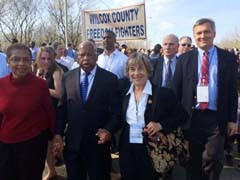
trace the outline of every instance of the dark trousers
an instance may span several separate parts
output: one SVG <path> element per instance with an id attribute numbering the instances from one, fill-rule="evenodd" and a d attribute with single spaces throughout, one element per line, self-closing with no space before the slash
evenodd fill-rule
<path id="1" fill-rule="evenodd" d="M 189 132 L 189 140 L 190 138 L 189 144 L 190 158 L 189 163 L 187 167 L 187 180 L 219 180 L 221 171 L 223 167 L 224 147 L 224 135 L 221 134 L 219 130 L 215 111 L 205 110 L 207 111 L 195 111 L 192 118 L 191 125 Z"/>
<path id="2" fill-rule="evenodd" d="M 90 143 L 88 144 L 83 145 L 82 143 L 81 148 L 78 152 L 70 150 L 66 147 L 64 151 L 64 156 L 66 167 L 68 178 L 68 180 L 86 180 L 88 175 L 90 180 L 110 180 L 111 178 L 110 174 L 111 166 L 111 162 L 110 147 L 107 145 L 94 145 Z"/>
<path id="3" fill-rule="evenodd" d="M 45 165 L 45 160 L 47 152 L 48 138 L 47 132 L 45 132 L 29 140 L 23 142 L 11 144 L 0 143 L 0 180 L 42 180 L 42 175 Z"/>
<path id="4" fill-rule="evenodd" d="M 157 180 L 158 178 L 157 174 L 153 168 L 146 146 L 147 145 L 141 144 L 130 144 L 129 141 L 129 128 L 125 128 L 122 135 L 120 144 L 119 159 L 120 165 L 121 179 L 124 180 Z"/>

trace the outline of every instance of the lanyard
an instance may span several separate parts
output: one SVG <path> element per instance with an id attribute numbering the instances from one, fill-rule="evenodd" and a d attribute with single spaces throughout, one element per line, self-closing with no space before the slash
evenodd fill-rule
<path id="1" fill-rule="evenodd" d="M 138 102 L 135 94 L 134 92 L 135 105 L 136 109 L 135 107 L 136 115 L 136 119 L 138 122 L 138 109 L 139 111 L 138 106 Z"/>

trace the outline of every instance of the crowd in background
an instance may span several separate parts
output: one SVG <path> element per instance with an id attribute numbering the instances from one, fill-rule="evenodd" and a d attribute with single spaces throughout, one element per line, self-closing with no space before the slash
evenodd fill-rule
<path id="1" fill-rule="evenodd" d="M 190 113 L 193 123 L 185 129 L 193 128 L 196 132 L 189 131 L 185 134 L 190 143 L 190 166 L 186 167 L 189 180 L 204 179 L 217 180 L 222 169 L 221 146 L 225 140 L 226 159 L 230 164 L 233 158 L 232 153 L 233 143 L 237 140 L 239 154 L 240 152 L 240 135 L 234 131 L 234 127 L 236 103 L 235 89 L 240 91 L 240 51 L 236 48 L 222 50 L 213 45 L 213 40 L 215 36 L 215 25 L 213 21 L 208 19 L 202 19 L 194 25 L 195 40 L 198 46 L 192 45 L 192 39 L 188 36 L 178 37 L 173 34 L 165 35 L 162 44 L 156 44 L 153 49 L 135 49 L 116 42 L 116 35 L 111 31 L 105 31 L 102 43 L 104 48 L 97 48 L 94 40 L 90 39 L 78 45 L 68 44 L 67 49 L 61 42 L 43 43 L 37 47 L 34 41 L 28 47 L 18 43 L 17 38 L 13 39 L 6 52 L 0 52 L 0 85 L 1 89 L 0 98 L 0 173 L 7 179 L 29 180 L 34 176 L 38 176 L 34 179 L 42 179 L 45 158 L 49 173 L 43 179 L 48 180 L 57 176 L 55 168 L 55 158 L 65 161 L 69 180 L 85 179 L 87 174 L 90 179 L 110 179 L 111 162 L 109 146 L 113 149 L 119 146 L 121 175 L 123 180 L 140 179 L 146 180 L 159 178 L 159 174 L 154 171 L 145 146 L 142 146 L 143 142 L 142 131 L 151 138 L 159 131 L 167 132 L 180 127 L 187 126 Z M 188 69 L 195 56 L 197 60 L 204 58 L 205 54 L 198 57 L 194 52 L 209 50 L 209 71 L 205 80 L 201 67 L 193 72 Z M 197 102 L 192 103 L 192 98 L 188 99 L 188 95 L 198 96 L 191 88 L 196 88 L 196 83 L 200 86 L 211 86 L 211 94 L 207 103 Z M 223 60 L 226 66 L 233 69 L 222 69 L 226 75 L 217 76 L 221 71 L 216 69 L 218 60 L 223 57 L 230 62 Z M 211 34 L 205 37 L 211 41 L 205 44 L 200 39 L 200 33 L 207 33 L 199 28 L 208 28 Z M 218 91 L 215 77 L 224 79 L 224 87 Z M 147 113 L 152 102 L 157 110 L 153 117 Z M 233 86 L 235 79 L 235 66 L 234 59 L 238 62 L 237 87 Z M 172 168 L 169 172 L 161 175 L 162 180 L 171 180 Z M 196 82 L 191 87 L 192 76 L 191 72 L 198 74 Z M 218 154 L 214 151 L 206 155 L 216 144 L 220 147 Z M 202 173 L 202 159 L 198 160 L 203 153 L 206 157 L 203 161 L 206 172 Z M 221 135 L 227 133 L 231 136 L 223 140 Z M 216 105 L 220 98 L 226 105 Z M 222 110 L 222 118 L 218 117 L 218 109 Z M 14 169 L 16 173 L 9 173 L 9 168 Z M 26 171 L 22 167 L 30 169 L 31 173 Z M 216 97 L 224 91 L 224 96 Z M 206 124 L 198 123 L 202 119 Z M 122 132 L 116 132 L 121 126 Z M 218 140 L 213 142 L 210 138 Z M 35 166 L 37 160 L 39 167 Z M 201 82 L 207 81 L 207 85 Z M 220 119 L 226 117 L 231 119 Z M 203 134 L 204 138 L 198 135 Z M 23 157 L 18 156 L 19 152 Z"/>

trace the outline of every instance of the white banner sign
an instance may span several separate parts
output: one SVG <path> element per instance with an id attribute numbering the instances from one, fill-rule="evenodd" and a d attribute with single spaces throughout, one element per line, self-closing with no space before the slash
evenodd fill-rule
<path id="1" fill-rule="evenodd" d="M 145 5 L 143 4 L 136 5 L 122 8 L 108 10 L 96 11 L 84 11 L 83 34 L 83 39 L 88 39 L 90 38 L 96 41 L 100 41 L 103 39 L 103 35 L 106 30 L 112 30 L 116 35 L 118 40 L 133 40 L 146 39 L 146 32 L 145 9 Z"/>

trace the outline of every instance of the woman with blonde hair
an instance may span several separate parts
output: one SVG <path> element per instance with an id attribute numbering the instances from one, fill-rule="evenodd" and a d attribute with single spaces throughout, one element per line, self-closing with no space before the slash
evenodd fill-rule
<path id="1" fill-rule="evenodd" d="M 58 102 L 58 100 L 60 97 L 61 79 L 63 74 L 63 70 L 56 64 L 55 59 L 55 55 L 54 50 L 50 47 L 43 47 L 39 48 L 36 60 L 37 66 L 36 76 L 40 77 L 46 80 L 48 86 L 52 101 L 52 103 L 56 110 Z M 48 173 L 44 180 L 49 180 L 57 176 L 57 174 L 54 165 L 54 159 L 52 147 L 52 143 L 53 142 L 49 141 L 48 149 L 47 160 Z"/>

